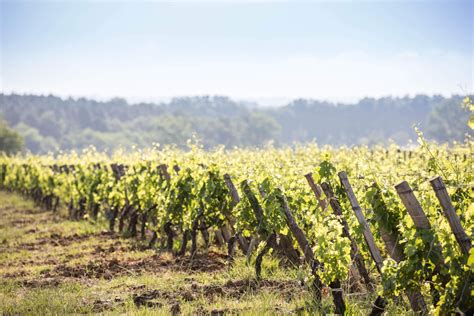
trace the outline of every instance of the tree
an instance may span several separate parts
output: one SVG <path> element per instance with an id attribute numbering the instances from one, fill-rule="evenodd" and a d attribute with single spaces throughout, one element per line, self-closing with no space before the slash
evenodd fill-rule
<path id="1" fill-rule="evenodd" d="M 468 125 L 471 115 L 470 111 L 462 103 L 456 100 L 446 99 L 435 107 L 428 118 L 428 125 L 426 129 L 427 135 L 428 136 L 441 142 L 449 142 L 454 140 L 459 141 L 463 141 L 466 134 L 472 133 L 472 129 L 470 129 Z"/>
<path id="2" fill-rule="evenodd" d="M 10 128 L 4 120 L 0 118 L 0 151 L 9 155 L 17 152 L 23 149 L 23 140 L 21 136 L 15 131 Z"/>

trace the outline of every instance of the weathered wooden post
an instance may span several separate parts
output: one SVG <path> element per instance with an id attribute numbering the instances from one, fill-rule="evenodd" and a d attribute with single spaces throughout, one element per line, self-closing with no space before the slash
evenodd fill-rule
<path id="1" fill-rule="evenodd" d="M 248 244 L 244 237 L 242 236 L 241 232 L 237 232 L 232 236 L 228 240 L 228 253 L 229 259 L 232 259 L 234 255 L 235 242 L 238 241 L 242 251 L 246 254 L 248 250 Z M 232 198 L 233 206 L 234 208 L 240 201 L 240 197 L 236 188 L 232 181 L 232 180 L 229 174 L 224 174 L 224 180 L 230 192 Z M 235 223 L 234 219 L 230 219 L 230 225 L 232 228 Z"/>
<path id="2" fill-rule="evenodd" d="M 257 237 L 266 240 L 265 244 L 261 251 L 257 254 L 255 266 L 257 278 L 260 278 L 261 264 L 264 256 L 270 249 L 274 249 L 278 255 L 288 258 L 292 263 L 297 264 L 299 261 L 299 255 L 295 248 L 294 250 L 293 244 L 286 235 L 282 235 L 275 231 L 268 231 L 262 228 L 262 225 L 264 221 L 264 212 L 257 198 L 252 191 L 248 182 L 245 180 L 241 182 L 241 187 L 243 192 L 249 201 L 258 223 L 257 226 L 257 232 L 258 236 L 254 236 L 252 240 L 256 240 Z M 246 257 L 250 258 L 250 253 L 248 252 Z M 267 195 L 264 191 L 263 195 Z M 251 250 L 250 246 L 248 250 Z"/>
<path id="3" fill-rule="evenodd" d="M 337 174 L 348 196 L 349 201 L 359 223 L 363 229 L 363 235 L 373 260 L 380 275 L 382 275 L 383 259 L 379 250 L 375 242 L 375 240 L 370 230 L 370 228 L 362 212 L 362 210 L 350 184 L 346 172 L 342 171 Z M 372 311 L 370 315 L 378 315 L 382 314 L 385 308 L 387 302 L 384 298 L 379 296 L 376 300 Z"/>
<path id="4" fill-rule="evenodd" d="M 307 178 L 308 183 L 312 190 L 318 203 L 321 208 L 321 210 L 325 210 L 326 209 L 328 204 L 327 200 L 323 199 L 322 194 L 323 194 L 322 190 L 314 181 L 313 176 L 312 178 L 312 173 L 309 173 L 305 175 L 306 180 Z"/>
<path id="5" fill-rule="evenodd" d="M 375 240 L 370 230 L 370 228 L 363 214 L 360 206 L 351 186 L 346 173 L 343 171 L 338 174 L 338 175 L 341 182 L 347 194 L 352 208 L 360 225 L 362 226 L 363 230 L 363 235 L 369 249 L 369 251 L 375 263 L 377 268 L 380 273 L 383 266 L 383 259 L 379 250 L 375 242 Z"/>
<path id="6" fill-rule="evenodd" d="M 173 168 L 177 175 L 179 173 L 181 169 L 178 165 L 174 165 Z"/>
<path id="7" fill-rule="evenodd" d="M 259 235 L 263 234 L 266 240 L 265 245 L 261 252 L 257 254 L 255 265 L 256 275 L 257 279 L 260 279 L 261 273 L 261 266 L 264 255 L 272 248 L 276 249 L 277 236 L 275 232 L 271 232 L 261 231 L 260 227 L 263 221 L 263 210 L 256 197 L 253 193 L 251 189 L 247 180 L 241 181 L 241 187 L 243 192 L 249 201 L 258 223 L 257 231 Z M 253 246 L 252 241 L 247 250 L 246 258 L 250 257 Z M 255 240 L 254 236 L 251 240 Z"/>
<path id="8" fill-rule="evenodd" d="M 260 227 L 263 220 L 263 210 L 260 205 L 256 197 L 251 190 L 251 189 L 247 180 L 245 180 L 241 182 L 241 184 L 242 190 L 245 195 L 249 201 L 252 208 L 254 212 Z"/>
<path id="9" fill-rule="evenodd" d="M 415 196 L 410 186 L 405 180 L 394 186 L 402 202 L 413 221 L 418 232 L 419 231 L 427 231 L 431 230 L 431 225 L 423 210 L 421 205 Z M 433 240 L 433 244 L 430 250 L 430 254 L 436 256 L 433 258 L 435 267 L 433 273 L 436 275 L 440 275 L 441 266 L 444 264 L 444 260 L 441 247 L 439 243 Z M 432 291 L 434 306 L 439 302 L 439 293 L 433 286 L 431 282 L 430 284 Z M 449 281 L 443 276 L 441 279 L 442 284 L 445 284 Z"/>
<path id="10" fill-rule="evenodd" d="M 415 196 L 412 189 L 406 181 L 403 181 L 395 186 L 395 188 L 402 202 L 413 221 L 415 226 L 418 230 L 430 230 L 431 226 L 429 221 L 421 206 L 421 205 Z M 436 273 L 440 272 L 439 271 L 439 265 L 443 263 L 444 259 L 442 253 L 441 247 L 438 242 L 432 247 L 439 259 L 437 263 Z"/>
<path id="11" fill-rule="evenodd" d="M 343 215 L 342 209 L 329 184 L 327 183 L 322 183 L 321 186 L 326 196 L 329 200 L 329 204 L 334 213 L 343 227 L 343 236 L 350 240 L 351 250 L 351 257 L 354 261 L 361 277 L 369 290 L 373 290 L 374 286 L 372 281 L 366 268 L 358 246 L 357 244 L 351 235 L 348 224 Z"/>
<path id="12" fill-rule="evenodd" d="M 420 204 L 414 195 L 413 191 L 409 185 L 405 180 L 394 186 L 403 204 L 408 212 L 414 223 L 417 228 L 422 229 L 431 229 L 431 226 Z"/>
<path id="13" fill-rule="evenodd" d="M 310 245 L 304 233 L 297 224 L 290 210 L 285 196 L 279 191 L 277 196 L 282 207 L 285 215 L 288 226 L 293 235 L 296 239 L 304 255 L 305 262 L 310 266 L 312 274 L 315 278 L 313 286 L 316 302 L 321 302 L 321 291 L 323 284 L 316 271 L 322 265 L 318 260 L 314 258 L 314 254 Z M 346 306 L 343 298 L 343 294 L 341 290 L 341 281 L 336 279 L 329 285 L 333 290 L 331 292 L 335 306 L 335 313 L 343 315 L 345 312 Z"/>
<path id="14" fill-rule="evenodd" d="M 399 263 L 405 259 L 403 249 L 399 242 L 401 237 L 396 227 L 388 227 L 382 220 L 377 220 L 379 231 L 388 253 L 395 262 Z M 387 207 L 383 201 L 380 189 L 376 183 L 374 182 L 371 187 L 376 190 L 374 197 L 370 202 L 376 215 L 383 217 L 390 216 Z M 411 291 L 407 291 L 406 294 L 412 308 L 415 312 L 420 312 L 423 314 L 427 314 L 427 307 L 421 292 L 417 289 Z"/>
<path id="15" fill-rule="evenodd" d="M 457 215 L 445 186 L 441 177 L 438 176 L 430 180 L 431 185 L 438 199 L 443 210 L 443 212 L 449 223 L 455 237 L 460 247 L 463 254 L 469 254 L 471 247 L 471 240 L 466 233 L 462 226 L 458 215 Z"/>
<path id="16" fill-rule="evenodd" d="M 162 164 L 158 166 L 158 168 L 161 174 L 167 182 L 169 184 L 170 180 L 171 182 L 171 177 L 167 169 L 169 169 L 168 168 L 166 164 Z"/>

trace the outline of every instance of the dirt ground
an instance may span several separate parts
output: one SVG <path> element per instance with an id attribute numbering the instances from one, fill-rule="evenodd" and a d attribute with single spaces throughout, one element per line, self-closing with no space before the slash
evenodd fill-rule
<path id="1" fill-rule="evenodd" d="M 263 263 L 262 280 L 256 281 L 253 263 L 248 264 L 244 256 L 237 257 L 231 265 L 226 259 L 225 250 L 213 246 L 209 249 L 200 248 L 198 253 L 192 260 L 189 255 L 178 257 L 159 249 L 145 249 L 143 242 L 124 237 L 116 233 L 108 232 L 106 223 L 101 221 L 69 221 L 65 216 L 40 209 L 19 195 L 0 191 L 0 314 L 77 314 L 98 313 L 102 314 L 215 315 L 241 314 L 248 315 L 301 314 L 308 315 L 333 313 L 332 299 L 328 290 L 324 288 L 322 304 L 315 305 L 305 282 L 308 273 L 300 267 L 283 267 L 273 255 L 266 256 Z M 376 293 L 350 293 L 345 295 L 346 315 L 366 315 L 370 312 Z M 387 314 L 406 314 L 408 307 L 390 303 Z"/>
<path id="2" fill-rule="evenodd" d="M 0 310 L 2 314 L 87 313 L 103 313 L 212 314 L 219 315 L 232 313 L 251 314 L 300 313 L 310 300 L 310 294 L 297 278 L 297 271 L 283 271 L 275 260 L 270 257 L 264 262 L 263 281 L 257 282 L 254 278 L 253 266 L 245 264 L 245 258 L 238 258 L 232 266 L 228 264 L 223 249 L 213 248 L 201 251 L 191 260 L 189 256 L 177 257 L 159 250 L 143 250 L 139 241 L 127 239 L 106 230 L 105 225 L 89 221 L 68 221 L 63 217 L 38 208 L 18 195 L 0 191 Z"/>

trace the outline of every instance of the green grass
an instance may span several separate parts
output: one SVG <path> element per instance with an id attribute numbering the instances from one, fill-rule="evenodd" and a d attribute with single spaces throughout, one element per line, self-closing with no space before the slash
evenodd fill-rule
<path id="1" fill-rule="evenodd" d="M 211 272 L 188 270 L 189 261 L 179 261 L 168 253 L 155 250 L 137 251 L 137 241 L 116 236 L 104 236 L 100 234 L 107 228 L 104 222 L 70 221 L 59 215 L 55 215 L 37 208 L 29 201 L 18 195 L 0 191 L 0 314 L 81 314 L 90 313 L 144 315 L 169 315 L 178 305 L 181 314 L 208 314 L 212 312 L 235 313 L 246 315 L 269 315 L 294 313 L 311 315 L 332 313 L 332 300 L 329 294 L 325 296 L 321 306 L 312 305 L 311 293 L 298 283 L 304 276 L 303 270 L 296 268 L 282 268 L 275 257 L 268 256 L 264 259 L 261 284 L 256 284 L 253 263 L 248 264 L 244 257 L 237 257 L 233 265 L 227 265 L 223 259 L 219 270 Z M 367 315 L 376 294 L 346 296 L 347 315 Z M 388 314 L 407 314 L 406 305 L 389 304 Z M 107 270 L 112 262 L 118 262 L 121 268 L 118 273 L 103 274 L 101 269 Z M 148 297 L 144 306 L 138 306 L 134 298 L 149 293 L 156 297 Z M 71 276 L 65 272 L 78 269 L 85 275 Z M 211 247 L 210 252 L 219 253 L 225 250 Z M 69 236 L 81 236 L 78 240 L 68 241 Z M 112 247 L 114 251 L 102 251 Z M 202 260 L 210 260 L 204 255 Z M 137 268 L 138 262 L 144 265 Z"/>

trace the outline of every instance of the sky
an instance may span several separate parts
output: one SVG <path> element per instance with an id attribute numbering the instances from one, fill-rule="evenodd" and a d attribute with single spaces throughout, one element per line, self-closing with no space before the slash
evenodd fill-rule
<path id="1" fill-rule="evenodd" d="M 280 103 L 297 98 L 309 98 L 334 101 L 354 101 L 364 97 L 397 96 L 414 95 L 420 93 L 446 95 L 472 93 L 474 80 L 473 23 L 473 1 L 299 1 L 212 1 L 134 2 L 90 1 L 0 1 L 0 90 L 4 93 L 28 93 L 101 98 L 124 97 L 130 100 L 156 100 L 179 96 L 202 95 L 224 95 L 241 100 L 253 100 L 265 104 Z"/>

